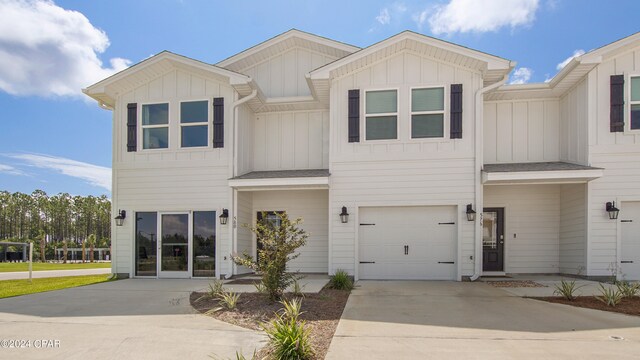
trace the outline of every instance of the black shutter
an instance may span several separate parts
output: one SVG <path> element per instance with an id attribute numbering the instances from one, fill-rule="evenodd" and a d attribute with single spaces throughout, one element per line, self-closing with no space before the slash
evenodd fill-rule
<path id="1" fill-rule="evenodd" d="M 462 139 L 462 110 L 463 112 L 462 103 L 462 88 L 463 88 L 462 84 L 451 84 L 450 105 L 450 139 Z"/>
<path id="2" fill-rule="evenodd" d="M 624 132 L 624 75 L 612 75 L 610 78 L 610 132 Z"/>
<path id="3" fill-rule="evenodd" d="M 359 128 L 360 120 L 360 90 L 357 89 L 353 90 L 348 90 L 348 132 L 349 142 L 360 142 L 360 132 Z"/>
<path id="4" fill-rule="evenodd" d="M 214 98 L 213 103 L 213 148 L 224 148 L 224 98 Z"/>
<path id="5" fill-rule="evenodd" d="M 127 152 L 137 152 L 137 103 L 128 103 L 127 106 Z"/>

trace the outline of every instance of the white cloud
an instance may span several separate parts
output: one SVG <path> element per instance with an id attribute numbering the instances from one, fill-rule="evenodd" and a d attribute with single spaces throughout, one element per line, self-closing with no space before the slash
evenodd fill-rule
<path id="1" fill-rule="evenodd" d="M 496 31 L 507 26 L 512 28 L 529 25 L 535 20 L 535 14 L 539 6 L 539 0 L 485 0 L 481 1 L 475 0 L 451 0 L 447 5 L 437 5 L 415 14 L 413 18 L 420 29 L 428 22 L 431 32 L 437 35 L 446 34 L 473 32 L 485 32 Z"/>
<path id="2" fill-rule="evenodd" d="M 561 63 L 557 64 L 556 69 L 558 70 L 562 70 L 572 59 L 580 56 L 586 53 L 585 52 L 583 49 L 578 49 L 573 52 L 572 56 L 571 56 L 567 58 L 563 61 Z"/>
<path id="3" fill-rule="evenodd" d="M 25 172 L 12 166 L 4 164 L 0 164 L 0 174 L 4 174 L 20 176 L 29 176 Z"/>
<path id="4" fill-rule="evenodd" d="M 529 82 L 533 73 L 533 70 L 529 68 L 524 67 L 520 67 L 515 70 L 511 77 L 510 85 L 511 84 L 524 84 Z"/>
<path id="5" fill-rule="evenodd" d="M 93 186 L 100 187 L 105 189 L 111 192 L 111 168 L 99 166 L 66 158 L 41 154 L 8 154 L 4 156 L 23 161 L 27 165 L 43 169 L 48 169 L 72 177 L 81 179 Z"/>
<path id="6" fill-rule="evenodd" d="M 93 26 L 83 14 L 76 11 L 66 10 L 47 0 L 1 0 L 0 5 L 0 90 L 16 95 L 61 96 L 82 96 L 81 89 L 129 66 L 130 60 L 119 58 L 111 58 L 108 66 L 104 66 L 98 55 L 104 52 L 110 44 L 105 32 Z"/>
<path id="7" fill-rule="evenodd" d="M 379 15 L 377 17 L 376 15 L 376 19 L 380 24 L 384 25 L 389 24 L 391 18 L 389 12 L 388 8 L 385 8 L 381 10 Z"/>

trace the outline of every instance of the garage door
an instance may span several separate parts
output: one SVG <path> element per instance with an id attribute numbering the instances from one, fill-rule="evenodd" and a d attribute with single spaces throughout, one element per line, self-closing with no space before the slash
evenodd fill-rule
<path id="1" fill-rule="evenodd" d="M 359 208 L 359 279 L 400 279 L 455 280 L 457 267 L 456 263 L 457 225 L 456 207 L 448 206 L 434 206 L 430 207 L 391 207 Z"/>
<path id="2" fill-rule="evenodd" d="M 621 266 L 620 268 L 625 280 L 640 280 L 640 202 L 623 202 L 619 216 L 621 223 Z"/>

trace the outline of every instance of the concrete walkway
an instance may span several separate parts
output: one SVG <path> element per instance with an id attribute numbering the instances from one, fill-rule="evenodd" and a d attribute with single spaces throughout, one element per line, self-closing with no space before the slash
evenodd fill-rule
<path id="1" fill-rule="evenodd" d="M 248 356 L 265 344 L 265 337 L 260 333 L 231 325 L 197 313 L 190 306 L 188 297 L 191 291 L 203 289 L 210 283 L 205 280 L 157 280 L 129 279 L 81 287 L 4 299 L 0 299 L 0 339 L 17 339 L 32 340 L 31 349 L 12 349 L 0 348 L 0 359 L 208 359 L 212 357 L 222 359 L 236 358 L 236 350 Z M 59 340 L 59 348 L 34 348 L 36 339 Z"/>
<path id="2" fill-rule="evenodd" d="M 480 280 L 484 282 L 495 281 L 534 281 L 544 287 L 522 287 L 500 288 L 516 296 L 525 297 L 540 297 L 555 296 L 556 285 L 560 285 L 562 280 L 569 282 L 575 281 L 576 287 L 575 296 L 601 296 L 601 285 L 606 288 L 611 288 L 616 289 L 616 285 L 577 278 L 567 277 L 559 275 L 512 275 L 508 278 L 485 278 Z"/>
<path id="3" fill-rule="evenodd" d="M 584 309 L 523 298 L 483 283 L 402 281 L 360 281 L 348 301 L 332 342 L 326 359 L 360 358 L 365 359 L 523 359 L 637 359 L 640 352 L 640 318 L 607 312 Z"/>
<path id="4" fill-rule="evenodd" d="M 98 268 L 96 269 L 84 269 L 60 270 L 32 271 L 32 278 L 45 278 L 56 277 L 75 276 L 90 275 L 111 274 L 111 268 Z M 5 280 L 29 279 L 29 271 L 22 271 L 20 272 L 0 272 L 0 281 Z"/>

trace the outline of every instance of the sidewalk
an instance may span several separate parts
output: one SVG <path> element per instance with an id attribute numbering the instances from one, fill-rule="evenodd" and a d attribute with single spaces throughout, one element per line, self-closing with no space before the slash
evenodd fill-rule
<path id="1" fill-rule="evenodd" d="M 90 275 L 111 274 L 111 268 L 99 268 L 97 269 L 86 269 L 62 270 L 32 271 L 32 278 L 45 278 L 56 277 L 75 276 Z M 21 272 L 4 272 L 0 273 L 0 281 L 4 280 L 29 279 L 29 271 L 23 271 Z"/>

